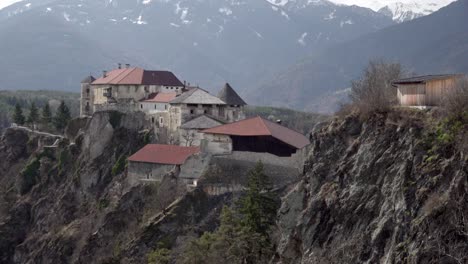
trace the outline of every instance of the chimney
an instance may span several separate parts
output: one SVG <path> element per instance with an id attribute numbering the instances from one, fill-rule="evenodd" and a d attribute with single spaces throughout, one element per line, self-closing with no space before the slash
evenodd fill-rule
<path id="1" fill-rule="evenodd" d="M 130 64 L 125 64 L 126 68 L 130 68 Z"/>
<path id="2" fill-rule="evenodd" d="M 186 86 L 186 80 L 183 81 L 184 89 Z"/>
<path id="3" fill-rule="evenodd" d="M 122 68 L 122 64 L 120 63 L 118 63 L 118 69 L 121 69 Z"/>
<path id="4" fill-rule="evenodd" d="M 103 78 L 106 78 L 107 76 L 107 71 L 105 70 L 103 70 Z"/>

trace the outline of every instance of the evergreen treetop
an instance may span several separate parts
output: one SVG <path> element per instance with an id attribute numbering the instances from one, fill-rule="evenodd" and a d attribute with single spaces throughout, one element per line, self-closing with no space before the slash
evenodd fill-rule
<path id="1" fill-rule="evenodd" d="M 28 123 L 32 123 L 33 124 L 39 121 L 39 115 L 38 110 L 34 102 L 32 102 L 30 108 L 30 110 L 27 121 Z"/>
<path id="2" fill-rule="evenodd" d="M 13 119 L 14 123 L 18 124 L 19 125 L 24 125 L 25 121 L 25 116 L 24 118 L 23 112 L 21 106 L 17 103 L 15 106 L 14 114 L 13 115 Z"/>
<path id="3" fill-rule="evenodd" d="M 56 114 L 54 118 L 54 124 L 57 129 L 61 131 L 66 127 L 71 118 L 70 110 L 69 109 L 64 102 L 62 100 L 57 110 Z"/>
<path id="4" fill-rule="evenodd" d="M 52 115 L 49 103 L 47 102 L 42 109 L 42 113 L 41 120 L 43 123 L 48 124 L 52 122 Z"/>

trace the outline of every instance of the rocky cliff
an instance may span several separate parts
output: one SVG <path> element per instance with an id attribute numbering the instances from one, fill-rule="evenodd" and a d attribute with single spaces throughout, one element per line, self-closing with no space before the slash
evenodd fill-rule
<path id="1" fill-rule="evenodd" d="M 135 183 L 126 177 L 125 159 L 150 141 L 158 142 L 142 113 L 122 114 L 115 112 L 99 112 L 91 118 L 72 120 L 65 132 L 66 138 L 58 138 L 20 128 L 8 128 L 0 139 L 0 242 L 0 263 L 146 263 L 148 254 L 161 245 L 171 248 L 175 259 L 186 244 L 206 231 L 213 231 L 218 224 L 218 217 L 224 204 L 231 204 L 233 196 L 239 196 L 239 190 L 213 194 L 203 191 L 203 187 L 189 191 L 185 182 L 171 174 L 165 176 L 161 182 L 147 183 Z"/>
<path id="2" fill-rule="evenodd" d="M 364 122 L 352 115 L 343 120 L 338 119 L 314 133 L 303 178 L 284 199 L 279 214 L 278 226 L 280 235 L 275 263 L 468 263 L 468 167 L 467 152 L 450 132 L 445 132 L 438 120 L 427 113 L 404 111 L 398 111 L 389 114 L 375 115 Z M 466 137 L 467 126 L 457 123 L 457 131 Z"/>
<path id="3" fill-rule="evenodd" d="M 468 243 L 468 165 L 466 151 L 452 134 L 445 134 L 435 118 L 426 113 L 397 111 L 387 114 L 375 115 L 363 121 L 358 116 L 348 116 L 316 127 L 300 179 L 285 187 L 274 236 L 277 251 L 272 262 L 277 263 L 461 263 L 467 262 Z M 132 185 L 126 178 L 124 159 L 152 139 L 143 116 L 138 114 L 124 115 L 113 112 L 97 113 L 90 119 L 75 120 L 66 131 L 67 138 L 58 139 L 19 129 L 7 129 L 0 140 L 0 257 L 0 263 L 146 263 L 148 254 L 163 244 L 171 249 L 171 258 L 175 261 L 187 242 L 203 233 L 216 228 L 220 211 L 224 204 L 230 204 L 240 193 L 227 191 L 211 194 L 200 187 L 187 192 L 187 186 L 176 177 L 167 175 L 161 183 Z M 465 124 L 461 131 L 468 131 Z"/>

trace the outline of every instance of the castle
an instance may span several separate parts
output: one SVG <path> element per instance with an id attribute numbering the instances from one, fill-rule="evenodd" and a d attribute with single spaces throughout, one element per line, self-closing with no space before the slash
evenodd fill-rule
<path id="1" fill-rule="evenodd" d="M 138 111 L 144 112 L 147 118 L 153 125 L 159 136 L 169 143 L 184 145 L 199 145 L 201 136 L 200 130 L 245 119 L 244 108 L 246 103 L 227 82 L 216 97 L 198 87 L 191 86 L 184 81 L 183 83 L 170 71 L 151 71 L 136 67 L 131 67 L 127 63 L 123 68 L 121 63 L 117 69 L 103 72 L 102 76 L 96 79 L 92 76 L 86 77 L 81 83 L 81 98 L 80 113 L 81 117 L 92 116 L 94 112 L 114 110 L 126 113 Z"/>

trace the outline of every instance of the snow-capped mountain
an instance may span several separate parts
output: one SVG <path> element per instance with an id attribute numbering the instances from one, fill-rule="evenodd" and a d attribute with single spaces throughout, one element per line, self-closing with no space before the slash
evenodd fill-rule
<path id="1" fill-rule="evenodd" d="M 370 9 L 337 5 L 325 0 L 280 0 L 71 0 L 24 0 L 0 10 L 0 72 L 5 73 L 0 84 L 0 89 L 43 88 L 75 90 L 81 78 L 91 72 L 98 74 L 119 62 L 157 69 L 170 69 L 183 78 L 215 91 L 224 81 L 234 82 L 238 90 L 246 89 L 260 78 L 276 71 L 310 54 L 327 47 L 380 29 L 395 23 L 391 19 Z"/>
<path id="2" fill-rule="evenodd" d="M 439 10 L 441 8 L 448 5 L 457 0 L 329 0 L 337 4 L 348 5 L 355 5 L 372 9 L 390 17 L 397 22 L 403 22 L 427 15 Z"/>
<path id="3" fill-rule="evenodd" d="M 6 7 L 13 5 L 15 3 L 23 1 L 24 0 L 0 0 L 0 10 Z"/>

